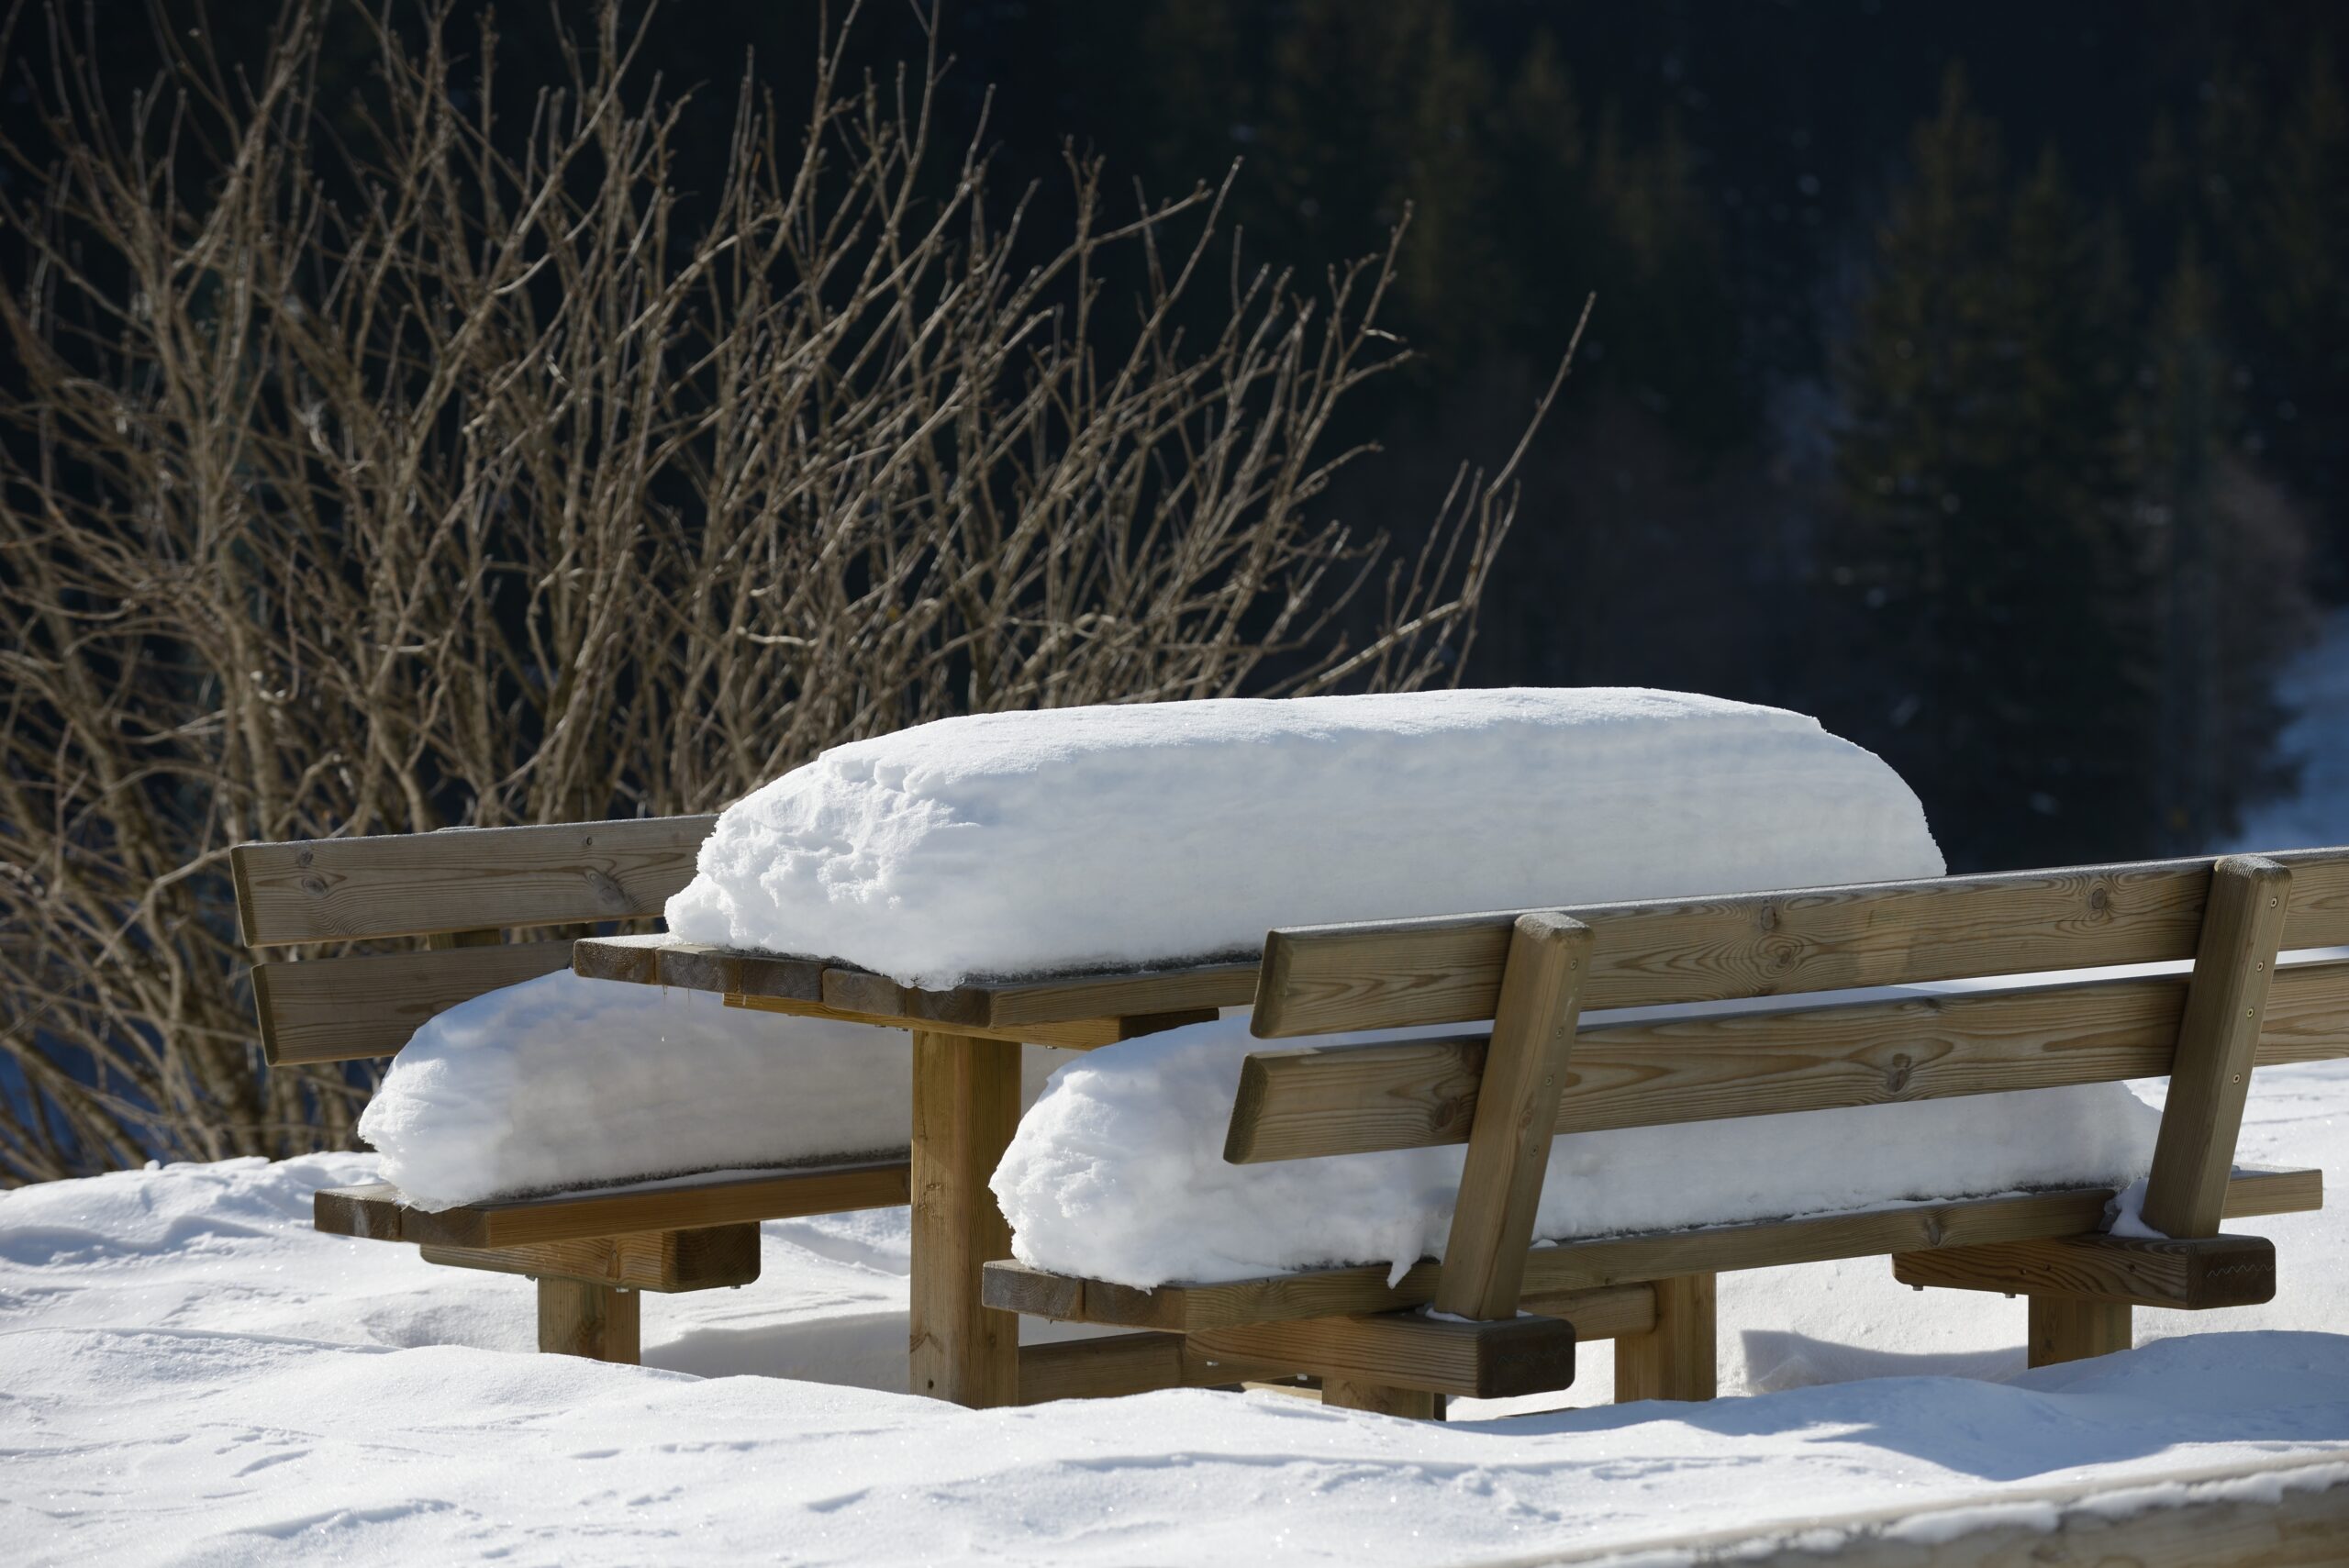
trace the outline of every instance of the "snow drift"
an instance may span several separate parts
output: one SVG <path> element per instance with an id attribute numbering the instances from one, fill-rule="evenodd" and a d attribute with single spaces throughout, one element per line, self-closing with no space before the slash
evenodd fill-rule
<path id="1" fill-rule="evenodd" d="M 384 1154 L 383 1173 L 412 1206 L 430 1210 L 500 1197 L 708 1171 L 782 1166 L 902 1152 L 910 1132 L 910 1037 L 898 1030 L 726 1007 L 717 995 L 587 980 L 562 972 L 479 996 L 427 1020 L 398 1056 L 360 1121 L 360 1134 Z M 1024 1087 L 1030 1099 L 1067 1051 L 1027 1047 Z"/>
<path id="2" fill-rule="evenodd" d="M 1281 700 L 1225 700 L 1079 708 L 952 718 L 834 749 L 728 808 L 700 850 L 696 879 L 667 905 L 670 930 L 695 942 L 837 959 L 930 988 L 983 976 L 1150 964 L 1257 950 L 1274 926 L 1939 874 L 1944 868 L 1913 793 L 1875 756 L 1790 712 L 1675 692 L 1602 688 L 1492 690 Z"/>
<path id="3" fill-rule="evenodd" d="M 1443 1250 L 1466 1151 L 1462 1145 L 1245 1165 L 1225 1163 L 1221 1153 L 1244 1056 L 1267 1048 L 1237 1017 L 1102 1049 L 1063 1069 L 1024 1119 L 993 1181 L 1020 1261 L 1041 1269 L 1146 1287 L 1170 1281 L 1214 1282 L 1329 1264 L 1386 1262 L 1396 1273 Z M 1903 1104 L 1572 1134 L 1555 1140 L 1536 1221 L 1537 1240 L 1747 1221 L 2057 1185 L 2123 1185 L 2149 1167 L 2159 1116 L 2119 1083 Z"/>

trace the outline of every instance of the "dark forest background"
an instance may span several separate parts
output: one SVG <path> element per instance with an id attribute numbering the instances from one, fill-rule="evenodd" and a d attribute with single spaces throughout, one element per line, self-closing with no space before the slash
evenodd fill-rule
<path id="1" fill-rule="evenodd" d="M 1241 163 L 1230 198 L 1250 256 L 1308 274 L 1375 249 L 1408 211 L 1394 325 L 1419 352 L 1408 371 L 1364 391 L 1340 439 L 1375 440 L 1385 455 L 1349 471 L 1330 510 L 1407 538 L 1430 517 L 1462 453 L 1503 457 L 1593 292 L 1598 302 L 1566 395 L 1525 465 L 1526 504 L 1463 678 L 1473 684 L 1646 684 L 1799 707 L 1887 757 L 1920 791 L 1955 869 L 2201 850 L 2224 841 L 2246 805 L 2289 784 L 2272 679 L 2328 605 L 2349 597 L 2349 95 L 2341 63 L 2349 12 L 2329 4 L 1877 4 L 1871 0 L 1687 0 L 1634 6 L 1528 0 L 963 1 L 939 17 L 952 140 L 986 117 L 998 189 L 1033 179 L 1041 212 L 1066 201 L 1069 149 L 1105 157 L 1115 186 L 1172 195 Z M 780 101 L 799 96 L 820 22 L 812 5 L 670 3 L 649 59 L 667 82 L 703 83 L 679 128 L 685 168 L 722 166 L 745 50 Z M 550 11 L 524 3 L 495 14 L 501 75 L 559 77 Z M 144 6 L 126 2 L 96 57 L 127 98 L 152 74 Z M 885 4 L 858 22 L 856 50 L 877 72 L 924 50 L 920 17 Z M 270 6 L 183 8 L 232 55 L 266 34 Z M 358 95 L 372 44 L 358 26 L 329 57 Z"/>

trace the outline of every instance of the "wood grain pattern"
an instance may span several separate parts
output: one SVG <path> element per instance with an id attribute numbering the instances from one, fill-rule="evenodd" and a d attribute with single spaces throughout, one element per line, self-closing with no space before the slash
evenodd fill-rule
<path id="1" fill-rule="evenodd" d="M 913 1035 L 911 1277 L 909 1282 L 910 1392 L 977 1408 L 1018 1403 L 1018 1319 L 983 1305 L 980 1285 L 983 1265 L 1010 1256 L 1010 1232 L 987 1184 L 1019 1119 L 1020 1045 L 918 1030 Z"/>
<path id="2" fill-rule="evenodd" d="M 1252 957 L 1243 961 L 1224 961 L 1117 974 L 1002 983 L 985 987 L 989 1022 L 1004 1027 L 1108 1015 L 1135 1015 L 1249 1006 L 1254 995 L 1258 965 Z"/>
<path id="3" fill-rule="evenodd" d="M 1593 940 L 1589 928 L 1562 917 L 1529 914 L 1516 924 L 1434 1305 L 1440 1312 L 1474 1319 L 1502 1319 L 1516 1312 L 1525 1256 L 1531 1241 L 1579 1012 L 1580 982 Z"/>
<path id="4" fill-rule="evenodd" d="M 321 1232 L 373 1240 L 459 1248 L 499 1249 L 661 1229 L 692 1229 L 734 1223 L 899 1206 L 910 1201 L 909 1163 L 901 1160 L 799 1169 L 747 1176 L 728 1176 L 620 1192 L 590 1192 L 469 1206 L 435 1212 L 410 1209 L 389 1183 L 320 1191 L 314 1195 L 314 1227 Z"/>
<path id="5" fill-rule="evenodd" d="M 1320 1403 L 1333 1408 L 1345 1408 L 1406 1419 L 1440 1420 L 1443 1418 L 1443 1399 L 1440 1395 L 1397 1385 L 1329 1377 L 1322 1382 Z"/>
<path id="6" fill-rule="evenodd" d="M 955 1031 L 961 1037 L 1053 1046 L 1066 1049 L 1089 1050 L 1214 1018 L 1212 1010 L 1189 1013 L 1156 1014 L 1011 1026 L 956 1025 Z M 728 1006 L 777 1014 L 865 1024 L 882 1029 L 904 1030 L 926 1028 L 921 1020 L 847 1011 L 817 1004 L 729 993 L 723 998 Z"/>
<path id="7" fill-rule="evenodd" d="M 1842 1107 L 2158 1075 L 2170 1071 L 2187 1001 L 2186 975 L 2096 979 L 2021 990 L 1731 1012 L 1671 1020 L 1585 1026 L 1575 1040 L 1556 1124 L 1557 1133 Z M 1432 1040 L 1266 1050 L 1246 1060 L 1225 1145 L 1228 1161 L 1252 1162 L 1464 1142 L 1475 1118 L 1486 1045 L 1471 1036 Z M 2349 960 L 2290 964 L 2275 971 L 2256 1059 L 2260 1062 L 2349 1056 Z"/>
<path id="8" fill-rule="evenodd" d="M 2170 1237 L 2196 1238 L 2215 1235 L 2257 1051 L 2263 1015 L 2269 1003 L 2292 880 L 2292 872 L 2265 858 L 2243 856 L 2221 859 L 2216 866 L 2143 1208 L 2145 1225 Z"/>
<path id="9" fill-rule="evenodd" d="M 1629 904 L 1562 906 L 1556 910 L 1592 926 L 1598 936 L 1583 1005 L 1588 1009 L 1752 997 L 1948 979 L 2189 959 L 2196 950 L 2213 860 L 2201 858 Z M 1252 1026 L 1261 1038 L 1284 1038 L 1362 1029 L 1474 1022 L 1493 1016 L 1515 911 L 1280 930 L 1267 936 Z M 2349 849 L 2285 851 L 2271 857 L 2296 873 L 2285 946 L 2305 949 L 2349 943 Z"/>
<path id="10" fill-rule="evenodd" d="M 2143 1239 L 2089 1235 L 1894 1255 L 1893 1273 L 1900 1284 L 2036 1296 L 2044 1295 L 2174 1309 L 2195 1310 L 2256 1305 L 2271 1300 L 2276 1291 L 2276 1254 L 2273 1243 L 2260 1237 L 2221 1235 L 2192 1240 Z"/>
<path id="11" fill-rule="evenodd" d="M 1221 962 L 1172 969 L 973 983 L 943 991 L 903 986 L 886 976 L 814 958 L 785 957 L 690 943 L 662 934 L 583 939 L 576 945 L 573 967 L 584 977 L 732 994 L 751 1005 L 783 1002 L 819 1016 L 850 1016 L 900 1029 L 939 1028 L 977 1038 L 1016 1039 L 1032 1043 L 1064 1043 L 1038 1030 L 1061 1029 L 1070 1043 L 1104 1043 L 1104 1019 L 1150 1020 L 1148 1032 L 1206 1019 L 1222 1006 L 1247 1005 L 1255 992 L 1255 963 Z"/>
<path id="12" fill-rule="evenodd" d="M 692 879 L 698 846 L 717 819 L 711 815 L 239 845 L 230 853 L 241 940 L 250 946 L 654 917 Z"/>
<path id="13" fill-rule="evenodd" d="M 2132 1307 L 2124 1303 L 2048 1295 L 2028 1296 L 2027 1365 L 2035 1368 L 2108 1354 L 2132 1348 Z"/>
<path id="14" fill-rule="evenodd" d="M 1119 1396 L 1178 1387 L 1225 1387 L 1253 1381 L 1294 1381 L 1299 1369 L 1230 1359 L 1211 1359 L 1189 1348 L 1184 1336 L 1150 1331 L 1019 1347 L 1019 1399 L 1023 1407 L 1060 1400 Z"/>
<path id="15" fill-rule="evenodd" d="M 1705 1401 L 1718 1394 L 1716 1275 L 1708 1273 L 1655 1281 L 1655 1325 L 1648 1333 L 1620 1338 L 1615 1342 L 1615 1401 L 1620 1404 L 1643 1400 Z"/>
<path id="16" fill-rule="evenodd" d="M 661 934 L 580 940 L 573 944 L 573 968 L 582 977 L 821 1005 L 823 965 L 816 961 L 735 951 L 681 941 Z"/>
<path id="17" fill-rule="evenodd" d="M 1331 1380 L 1397 1387 L 1450 1396 L 1491 1398 L 1550 1392 L 1570 1386 L 1574 1377 L 1575 1333 L 1571 1324 L 1558 1318 L 1527 1316 L 1483 1321 L 1456 1321 L 1404 1312 L 1368 1316 L 1284 1320 L 1193 1334 L 1190 1344 L 1207 1355 L 1297 1366 L 1321 1374 L 1326 1391 Z"/>
<path id="18" fill-rule="evenodd" d="M 2114 1189 L 2094 1187 L 1933 1204 L 1748 1225 L 1714 1227 L 1535 1246 L 1529 1252 L 1521 1304 L 1526 1309 L 1574 1319 L 1577 1315 L 1560 1299 L 1574 1293 L 1689 1274 L 2086 1233 L 2099 1225 Z M 1328 1317 L 1398 1310 L 1431 1300 L 1440 1268 L 1425 1259 L 1390 1287 L 1385 1264 L 1318 1270 L 1215 1284 L 1168 1283 L 1149 1290 L 1046 1273 L 1010 1261 L 990 1264 L 985 1272 L 985 1299 L 1002 1309 L 1117 1327 L 1186 1333 L 1288 1318 Z M 2306 1170 L 2237 1170 L 2227 1192 L 2230 1219 L 2321 1208 L 2322 1173 Z M 1583 1326 L 1581 1339 L 1600 1337 Z"/>
<path id="19" fill-rule="evenodd" d="M 633 1291 L 568 1279 L 542 1278 L 537 1284 L 538 1341 L 541 1353 L 565 1354 L 619 1364 L 640 1365 L 641 1296 Z"/>
<path id="20" fill-rule="evenodd" d="M 748 1222 L 694 1229 L 647 1232 L 489 1250 L 425 1245 L 420 1253 L 425 1262 L 542 1278 L 562 1279 L 668 1294 L 737 1286 L 755 1282 L 760 1273 L 759 1227 Z"/>
<path id="21" fill-rule="evenodd" d="M 346 1061 L 395 1055 L 428 1018 L 484 993 L 570 967 L 570 942 L 540 941 L 342 958 L 256 963 L 250 972 L 265 1059 L 273 1065 Z"/>

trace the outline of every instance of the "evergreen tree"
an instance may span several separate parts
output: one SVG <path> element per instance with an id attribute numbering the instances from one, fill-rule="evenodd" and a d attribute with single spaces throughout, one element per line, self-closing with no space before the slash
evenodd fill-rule
<path id="1" fill-rule="evenodd" d="M 2275 695 L 2277 669 L 2309 637 L 2315 620 L 2307 570 L 2310 530 L 2303 514 L 2255 472 L 2240 453 L 2241 415 L 2217 285 L 2189 229 L 2150 327 L 2145 367 L 2130 406 L 2132 468 L 2150 562 L 2157 575 L 2162 707 L 2156 777 L 2166 847 L 2182 851 L 2208 851 L 2232 837 L 2243 806 L 2288 784 L 2288 767 L 2272 759 L 2276 739 L 2288 717 Z"/>
<path id="2" fill-rule="evenodd" d="M 1938 114 L 1916 134 L 1913 173 L 1881 236 L 1877 270 L 1842 367 L 1849 425 L 1838 457 L 1845 504 L 1825 543 L 1858 637 L 1851 656 L 1875 662 L 1876 711 L 1855 726 L 1916 784 L 1954 862 L 2025 864 L 2129 851 L 2143 844 L 2153 815 L 2145 766 L 2155 725 L 2141 555 L 2132 548 L 2118 411 L 2129 375 L 2125 272 L 2113 227 L 2087 217 L 2050 155 L 2017 192 L 2008 189 L 1995 128 L 1968 106 L 1962 76 L 1951 72 Z"/>
<path id="3" fill-rule="evenodd" d="M 2276 144 L 2257 172 L 2248 223 L 2238 232 L 2246 249 L 2241 273 L 2253 282 L 2273 370 L 2250 410 L 2261 448 L 2297 487 L 2331 500 L 2330 573 L 2336 586 L 2349 585 L 2349 293 L 2341 276 L 2343 255 L 2349 255 L 2349 102 L 2330 49 L 2320 44 L 2311 53 L 2307 75 Z"/>

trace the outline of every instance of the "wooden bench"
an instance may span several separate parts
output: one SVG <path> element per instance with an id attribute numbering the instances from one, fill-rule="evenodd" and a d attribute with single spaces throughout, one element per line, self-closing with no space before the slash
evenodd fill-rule
<path id="1" fill-rule="evenodd" d="M 696 851 L 715 818 L 703 816 L 246 845 L 231 851 L 241 940 L 252 949 L 421 938 L 420 951 L 257 962 L 250 974 L 265 1057 L 273 1064 L 332 1062 L 394 1056 L 426 1019 L 473 996 L 571 967 L 573 940 L 548 929 L 651 919 L 693 876 Z M 568 1194 L 427 1212 L 406 1207 L 388 1184 L 320 1191 L 313 1221 L 322 1232 L 417 1245 L 427 1262 L 528 1275 L 537 1282 L 540 1349 L 633 1364 L 640 1354 L 640 1292 L 677 1293 L 750 1284 L 759 1273 L 758 1221 L 906 1204 L 909 1195 L 908 1162 L 897 1160 Z"/>
<path id="2" fill-rule="evenodd" d="M 2136 1305 L 2199 1309 L 2266 1301 L 2274 1293 L 2274 1249 L 2263 1239 L 2221 1234 L 2221 1221 L 2321 1207 L 2321 1172 L 2236 1170 L 2233 1149 L 2254 1066 L 2349 1055 L 2349 961 L 2323 957 L 2278 968 L 2278 951 L 2349 945 L 2349 850 L 2327 850 L 1273 931 L 1255 986 L 1254 1033 L 1268 1040 L 1493 1019 L 1491 1033 L 1264 1051 L 1245 1061 L 1225 1155 L 1243 1163 L 1466 1143 L 1465 1167 L 1443 1262 L 1423 1262 L 1390 1286 L 1385 1264 L 1142 1290 L 998 1262 L 985 1266 L 982 1298 L 999 1310 L 1182 1335 L 1196 1353 L 1271 1361 L 1321 1374 L 1328 1402 L 1404 1414 L 1438 1415 L 1442 1396 L 1531 1392 L 1567 1385 L 1577 1340 L 1614 1340 L 1618 1398 L 1708 1399 L 1716 1392 L 1714 1280 L 1720 1272 L 1885 1253 L 1906 1283 L 2029 1296 L 2029 1357 L 2034 1366 L 2126 1348 Z M 2167 1240 L 2131 1240 L 2099 1233 L 2110 1189 L 2065 1190 L 1532 1245 L 1534 1213 L 1554 1134 L 2160 1076 L 2171 1079 L 2143 1215 Z M 1579 1024 L 1581 1011 L 1815 995 L 1816 1003 Z M 1950 979 L 2037 976 L 2006 988 L 1857 998 L 1834 993 Z M 2189 961 L 2191 973 L 2087 976 L 2048 972 Z"/>

